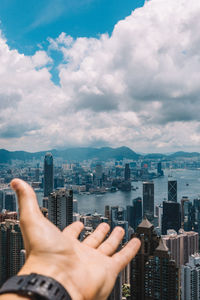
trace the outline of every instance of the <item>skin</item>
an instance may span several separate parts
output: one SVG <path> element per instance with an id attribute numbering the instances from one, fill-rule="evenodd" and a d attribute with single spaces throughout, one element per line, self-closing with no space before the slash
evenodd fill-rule
<path id="1" fill-rule="evenodd" d="M 48 220 L 44 217 L 39 208 L 35 193 L 31 187 L 25 182 L 19 179 L 15 179 L 11 182 L 11 186 L 17 194 L 20 214 L 20 224 L 27 256 L 26 263 L 17 275 L 36 273 L 52 277 L 62 284 L 71 296 L 73 300 L 103 300 L 107 298 L 111 292 L 118 274 L 131 261 L 138 251 L 140 247 L 140 241 L 135 238 L 129 241 L 127 245 L 120 251 L 115 253 L 124 235 L 124 230 L 120 227 L 116 227 L 105 241 L 106 236 L 110 229 L 108 224 L 104 223 L 100 224 L 94 232 L 82 242 L 77 239 L 84 227 L 81 222 L 75 222 L 61 231 Z M 11 294 L 1 295 L 0 299 L 28 299 L 28 298 Z"/>

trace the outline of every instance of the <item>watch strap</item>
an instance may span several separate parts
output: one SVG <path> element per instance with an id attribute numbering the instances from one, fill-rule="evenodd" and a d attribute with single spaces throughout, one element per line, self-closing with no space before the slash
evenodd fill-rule
<path id="1" fill-rule="evenodd" d="M 3 285 L 0 290 L 0 294 L 9 293 L 14 293 L 16 294 L 30 297 L 30 299 L 39 300 L 71 300 L 71 298 L 65 288 L 58 282 L 54 279 L 53 278 L 34 273 L 30 273 L 32 274 L 26 275 L 14 276 L 7 280 Z"/>

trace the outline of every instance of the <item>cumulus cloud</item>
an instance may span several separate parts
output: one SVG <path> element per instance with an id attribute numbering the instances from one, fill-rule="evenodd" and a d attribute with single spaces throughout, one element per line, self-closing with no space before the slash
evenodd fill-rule
<path id="1" fill-rule="evenodd" d="M 75 39 L 63 32 L 56 39 L 48 38 L 49 44 L 48 52 L 38 51 L 31 57 L 20 54 L 15 50 L 10 50 L 5 39 L 1 35 L 0 42 L 0 125 L 0 142 L 7 148 L 23 148 L 31 151 L 58 147 L 98 145 L 122 146 L 126 145 L 138 151 L 148 152 L 153 151 L 198 150 L 200 143 L 199 125 L 200 93 L 200 54 L 198 50 L 200 45 L 200 23 L 199 19 L 200 9 L 200 2 L 195 0 L 152 0 L 147 2 L 145 6 L 134 11 L 131 15 L 117 23 L 111 35 L 103 34 L 97 38 L 79 38 Z M 62 52 L 63 61 L 58 67 L 60 82 L 60 86 L 56 86 L 51 80 L 50 68 L 52 63 L 51 50 Z M 21 130 L 21 134 L 14 130 L 15 123 L 17 128 Z"/>

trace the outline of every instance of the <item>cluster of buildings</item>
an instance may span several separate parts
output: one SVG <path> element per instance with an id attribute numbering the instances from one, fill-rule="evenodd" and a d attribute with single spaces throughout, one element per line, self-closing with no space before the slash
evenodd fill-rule
<path id="1" fill-rule="evenodd" d="M 129 299 L 134 300 L 200 300 L 200 262 L 199 245 L 200 223 L 200 199 L 196 199 L 192 202 L 186 197 L 182 197 L 180 204 L 177 200 L 177 181 L 170 179 L 168 183 L 168 200 L 155 207 L 154 200 L 154 181 L 143 181 L 143 196 L 132 200 L 132 204 L 125 208 L 116 206 L 106 206 L 104 215 L 96 213 L 83 215 L 78 212 L 78 202 L 73 197 L 73 185 L 65 178 L 60 169 L 55 178 L 55 170 L 52 153 L 46 153 L 44 160 L 43 180 L 42 180 L 44 195 L 41 211 L 53 224 L 62 230 L 74 221 L 80 220 L 84 225 L 84 229 L 80 236 L 81 241 L 93 232 L 100 223 L 105 222 L 109 224 L 112 230 L 117 226 L 121 226 L 126 232 L 119 248 L 123 248 L 132 237 L 138 237 L 141 241 L 141 247 L 137 255 L 127 267 L 119 274 L 112 292 L 108 299 L 113 300 Z M 16 274 L 25 261 L 25 252 L 18 217 L 15 194 L 5 187 L 0 193 L 0 285 L 12 275 Z M 119 165 L 115 165 L 116 177 L 114 186 L 127 190 L 131 184 L 131 165 L 127 163 L 122 172 Z M 104 188 L 106 179 L 108 183 L 112 175 L 107 176 L 103 173 L 101 164 L 97 164 L 93 175 L 84 176 L 88 181 L 89 186 Z M 37 182 L 40 182 L 40 170 L 38 166 L 35 171 L 33 186 L 37 186 Z M 162 166 L 158 163 L 157 170 L 157 176 L 163 176 Z M 81 182 L 83 178 L 79 173 L 72 179 Z M 124 173 L 120 181 L 120 172 Z"/>
<path id="2" fill-rule="evenodd" d="M 65 187 L 72 188 L 75 193 L 79 193 L 102 194 L 108 192 L 113 192 L 119 189 L 123 191 L 131 191 L 131 180 L 147 180 L 158 177 L 163 176 L 163 172 L 161 164 L 154 161 L 148 162 L 142 160 L 138 161 L 124 160 L 126 161 L 109 161 L 105 162 L 89 161 L 67 163 L 63 161 L 59 161 L 58 158 L 53 159 L 52 153 L 47 153 L 45 156 L 45 162 L 46 170 L 51 169 L 51 165 L 54 161 L 53 175 L 51 184 L 53 185 L 55 189 Z M 0 187 L 5 188 L 14 177 L 17 177 L 31 183 L 34 189 L 43 190 L 47 185 L 47 181 L 45 184 L 44 167 L 44 163 L 39 160 L 34 161 L 28 161 L 24 163 L 17 161 L 13 162 L 11 165 L 7 164 L 0 164 Z M 47 189 L 44 195 L 47 195 Z M 163 163 L 164 166 L 167 165 Z"/>

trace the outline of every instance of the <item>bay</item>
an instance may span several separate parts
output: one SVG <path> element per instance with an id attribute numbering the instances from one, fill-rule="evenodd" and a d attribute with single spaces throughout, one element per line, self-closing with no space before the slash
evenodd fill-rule
<path id="1" fill-rule="evenodd" d="M 192 200 L 196 198 L 200 197 L 200 170 L 177 169 L 175 170 L 164 170 L 166 176 L 154 179 L 154 189 L 155 205 L 161 204 L 163 200 L 167 199 L 168 180 L 173 179 L 177 180 L 178 198 L 179 202 L 183 196 L 187 196 Z M 126 192 L 118 191 L 114 193 L 108 193 L 100 195 L 91 194 L 89 195 L 85 195 L 75 194 L 74 196 L 78 201 L 78 209 L 80 214 L 87 213 L 92 213 L 97 212 L 101 214 L 104 214 L 105 205 L 118 206 L 126 208 L 127 205 L 132 205 L 132 200 L 139 196 L 142 197 L 142 182 L 132 182 L 132 186 L 139 188 L 135 191 Z M 168 175 L 173 176 L 168 178 Z"/>

